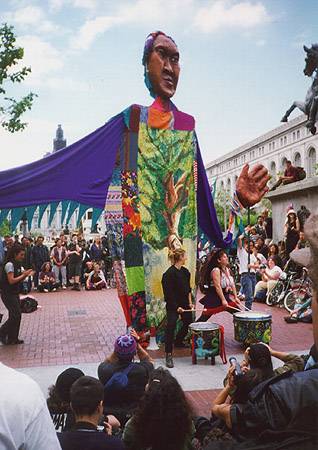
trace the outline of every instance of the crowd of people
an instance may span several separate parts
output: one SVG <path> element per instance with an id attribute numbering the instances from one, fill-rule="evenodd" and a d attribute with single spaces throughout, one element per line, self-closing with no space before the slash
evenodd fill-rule
<path id="1" fill-rule="evenodd" d="M 79 234 L 75 234 L 71 235 L 61 232 L 60 236 L 54 239 L 53 243 L 45 242 L 43 236 L 38 236 L 34 239 L 30 237 L 24 236 L 20 239 L 18 235 L 14 236 L 6 235 L 1 243 L 0 260 L 0 267 L 6 260 L 10 253 L 10 249 L 18 244 L 24 249 L 24 257 L 20 264 L 24 270 L 32 270 L 34 272 L 25 279 L 22 288 L 22 293 L 28 293 L 33 289 L 42 292 L 53 292 L 60 288 L 65 290 L 69 287 L 74 290 L 80 291 L 82 287 L 88 290 L 99 290 L 105 288 L 109 288 L 111 284 L 111 277 L 112 263 L 109 254 L 108 242 L 106 236 L 97 236 L 94 240 L 87 241 Z"/>
<path id="2" fill-rule="evenodd" d="M 317 427 L 318 409 L 318 361 L 317 342 L 302 356 L 276 351 L 262 343 L 253 344 L 247 349 L 241 362 L 231 361 L 223 386 L 211 404 L 211 417 L 199 416 L 177 379 L 164 367 L 155 367 L 155 362 L 140 344 L 138 335 L 133 329 L 130 334 L 122 335 L 116 339 L 113 352 L 98 365 L 96 377 L 88 376 L 80 369 L 71 367 L 63 371 L 49 389 L 46 409 L 42 393 L 34 382 L 25 375 L 0 364 L 0 371 L 2 382 L 11 386 L 0 398 L 2 436 L 6 436 L 9 448 L 22 448 L 21 444 L 32 450 L 56 449 L 69 450 L 166 450 L 277 449 L 315 449 L 318 443 Z M 274 370 L 272 358 L 280 360 L 281 364 Z"/>
<path id="3" fill-rule="evenodd" d="M 201 268 L 199 285 L 201 292 L 205 294 L 201 302 L 206 309 L 201 316 L 200 321 L 207 320 L 213 314 L 228 309 L 240 307 L 240 300 L 245 300 L 245 309 L 252 309 L 253 301 L 264 301 L 280 279 L 282 272 L 294 267 L 295 271 L 301 272 L 301 268 L 295 266 L 290 259 L 290 255 L 293 250 L 305 248 L 309 245 L 304 234 L 304 224 L 309 215 L 309 211 L 303 205 L 297 214 L 291 205 L 287 212 L 284 227 L 282 231 L 283 239 L 275 243 L 272 234 L 272 220 L 267 210 L 258 216 L 256 224 L 252 226 L 247 226 L 242 234 L 237 237 L 236 246 L 231 249 L 230 254 L 233 263 L 230 264 L 227 252 L 221 249 L 213 249 L 206 255 L 204 263 Z M 239 292 L 236 292 L 236 285 L 240 286 Z M 233 270 L 229 270 L 230 265 Z"/>

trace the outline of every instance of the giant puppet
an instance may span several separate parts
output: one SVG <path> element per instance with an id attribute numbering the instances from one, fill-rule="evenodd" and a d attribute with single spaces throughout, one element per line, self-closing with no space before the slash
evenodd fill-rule
<path id="1" fill-rule="evenodd" d="M 0 221 L 10 213 L 14 225 L 25 214 L 30 223 L 37 207 L 41 216 L 49 204 L 51 218 L 60 201 L 65 218 L 66 210 L 69 217 L 78 208 L 78 222 L 88 208 L 93 207 L 93 222 L 103 213 L 111 243 L 118 293 L 128 325 L 132 324 L 140 332 L 150 325 L 158 326 L 165 314 L 161 278 L 168 266 L 168 250 L 183 246 L 188 256 L 188 267 L 194 280 L 196 260 L 198 227 L 218 246 L 224 248 L 231 240 L 231 227 L 234 217 L 242 207 L 251 206 L 259 201 L 267 190 L 268 172 L 261 164 L 251 170 L 245 166 L 238 180 L 231 206 L 230 229 L 224 240 L 219 226 L 195 131 L 195 121 L 193 117 L 179 110 L 170 100 L 176 91 L 180 70 L 178 49 L 173 39 L 160 32 L 154 32 L 146 39 L 143 56 L 145 83 L 155 101 L 149 106 L 133 105 L 111 119 L 103 126 L 74 144 L 36 162 L 0 173 Z"/>

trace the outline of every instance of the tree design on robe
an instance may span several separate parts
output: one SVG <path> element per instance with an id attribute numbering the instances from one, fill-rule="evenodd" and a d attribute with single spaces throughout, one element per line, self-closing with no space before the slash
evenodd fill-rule
<path id="1" fill-rule="evenodd" d="M 171 249 L 181 247 L 185 238 L 193 239 L 196 234 L 196 211 L 193 166 L 195 154 L 195 146 L 192 133 L 183 131 L 152 129 L 142 125 L 139 132 L 138 182 L 140 197 L 140 206 L 142 217 L 142 229 L 147 242 L 156 250 L 160 250 L 167 246 Z"/>

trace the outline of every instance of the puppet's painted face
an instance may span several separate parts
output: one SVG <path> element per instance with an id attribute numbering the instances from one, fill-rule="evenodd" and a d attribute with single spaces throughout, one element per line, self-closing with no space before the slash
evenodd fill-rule
<path id="1" fill-rule="evenodd" d="M 149 72 L 148 74 L 154 91 L 156 95 L 165 99 L 171 98 L 175 93 L 177 87 L 180 70 L 179 61 L 179 53 L 177 47 L 173 41 L 167 37 L 162 35 L 159 35 L 154 42 L 153 49 L 150 55 L 147 67 Z"/>

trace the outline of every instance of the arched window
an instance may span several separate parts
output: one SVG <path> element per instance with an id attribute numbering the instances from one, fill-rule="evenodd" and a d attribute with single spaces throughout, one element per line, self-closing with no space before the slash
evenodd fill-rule
<path id="1" fill-rule="evenodd" d="M 276 174 L 276 165 L 275 161 L 272 161 L 270 165 L 270 174 L 273 176 L 277 175 Z"/>
<path id="2" fill-rule="evenodd" d="M 317 157 L 315 148 L 311 147 L 309 150 L 308 155 L 308 176 L 311 177 L 315 175 L 316 171 L 316 166 L 315 168 L 317 161 Z"/>
<path id="3" fill-rule="evenodd" d="M 229 192 L 230 194 L 231 190 L 231 181 L 229 177 L 227 180 L 227 187 L 226 185 L 227 192 Z"/>
<path id="4" fill-rule="evenodd" d="M 281 161 L 281 170 L 285 170 L 285 167 L 287 159 L 286 157 L 283 157 Z"/>
<path id="5" fill-rule="evenodd" d="M 224 191 L 224 181 L 222 180 L 220 184 L 220 187 L 221 191 Z"/>
<path id="6" fill-rule="evenodd" d="M 301 160 L 301 156 L 299 152 L 296 152 L 294 156 L 294 165 L 297 167 L 301 166 L 302 162 Z"/>

